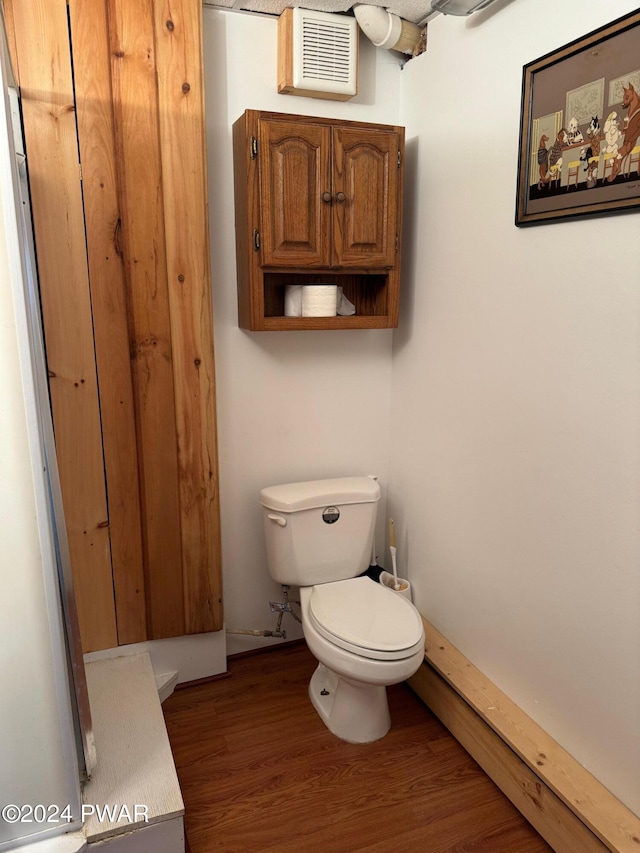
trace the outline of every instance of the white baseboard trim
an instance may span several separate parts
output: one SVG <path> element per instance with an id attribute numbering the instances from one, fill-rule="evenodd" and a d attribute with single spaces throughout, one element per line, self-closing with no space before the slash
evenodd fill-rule
<path id="1" fill-rule="evenodd" d="M 179 817 L 145 827 L 129 833 L 89 844 L 85 853 L 152 853 L 184 853 L 185 847 L 185 840 L 183 818 Z"/>
<path id="2" fill-rule="evenodd" d="M 128 655 L 149 652 L 154 674 L 159 675 L 170 672 L 178 672 L 177 683 L 190 682 L 227 672 L 226 634 L 223 630 L 218 632 L 188 635 L 172 638 L 146 641 L 84 654 L 85 663 Z"/>
<path id="3" fill-rule="evenodd" d="M 164 673 L 155 675 L 155 680 L 159 698 L 162 704 L 173 692 L 178 681 L 179 672 L 175 671 L 174 672 Z"/>

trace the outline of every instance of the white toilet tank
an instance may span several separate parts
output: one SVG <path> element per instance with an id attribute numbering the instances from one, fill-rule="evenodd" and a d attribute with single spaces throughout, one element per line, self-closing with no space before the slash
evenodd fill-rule
<path id="1" fill-rule="evenodd" d="M 380 496 L 380 487 L 372 477 L 346 477 L 280 485 L 264 488 L 260 494 L 263 513 L 268 565 L 271 576 L 277 583 L 299 586 L 309 586 L 355 577 L 367 569 L 371 558 L 377 506 Z"/>

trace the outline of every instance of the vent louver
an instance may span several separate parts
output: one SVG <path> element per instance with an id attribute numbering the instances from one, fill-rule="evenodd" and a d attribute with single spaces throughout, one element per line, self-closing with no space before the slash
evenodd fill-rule
<path id="1" fill-rule="evenodd" d="M 355 18 L 297 8 L 286 9 L 280 20 L 280 66 L 278 91 L 282 93 L 347 100 L 357 93 L 357 23 Z"/>
<path id="2" fill-rule="evenodd" d="M 304 18 L 302 26 L 302 75 L 303 81 L 309 79 L 319 79 L 338 82 L 342 84 L 349 82 L 351 70 L 351 30 L 349 26 L 311 19 Z"/>

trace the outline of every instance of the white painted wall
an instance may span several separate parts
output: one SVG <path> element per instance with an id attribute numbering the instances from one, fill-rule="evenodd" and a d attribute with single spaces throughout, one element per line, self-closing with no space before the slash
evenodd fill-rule
<path id="1" fill-rule="evenodd" d="M 403 69 L 401 119 L 407 125 L 408 155 L 405 273 L 400 330 L 394 335 L 390 511 L 397 523 L 399 564 L 414 584 L 418 608 L 464 653 L 635 812 L 640 813 L 640 523 L 640 268 L 639 213 L 518 229 L 514 225 L 522 65 L 638 7 L 634 0 L 585 3 L 580 0 L 513 0 L 466 19 L 439 16 L 429 26 L 428 52 Z"/>
<path id="2" fill-rule="evenodd" d="M 267 571 L 259 497 L 261 487 L 285 482 L 372 472 L 380 477 L 383 489 L 388 475 L 390 378 L 392 333 L 388 330 L 365 331 L 250 333 L 237 328 L 232 140 L 231 125 L 248 108 L 394 124 L 398 120 L 401 71 L 397 57 L 376 50 L 364 38 L 361 42 L 362 91 L 350 103 L 277 95 L 277 18 L 204 9 L 210 218 L 220 461 L 225 622 L 229 628 L 274 629 L 277 618 L 268 609 L 268 599 L 280 599 L 280 587 L 272 582 Z M 229 654 L 274 641 L 228 635 Z M 296 624 L 287 616 L 288 637 L 302 636 Z M 380 509 L 380 530 L 385 515 Z"/>

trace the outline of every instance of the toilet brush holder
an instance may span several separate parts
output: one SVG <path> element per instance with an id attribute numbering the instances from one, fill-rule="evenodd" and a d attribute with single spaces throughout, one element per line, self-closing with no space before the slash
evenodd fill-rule
<path id="1" fill-rule="evenodd" d="M 396 581 L 393 574 L 386 571 L 382 571 L 379 578 L 379 582 L 393 591 L 412 602 L 411 586 L 407 579 L 397 578 L 398 589 L 395 588 Z"/>

